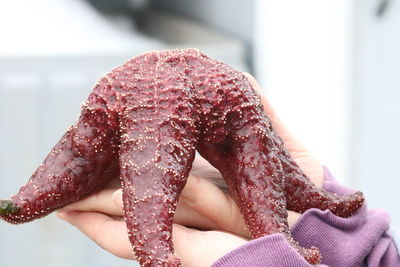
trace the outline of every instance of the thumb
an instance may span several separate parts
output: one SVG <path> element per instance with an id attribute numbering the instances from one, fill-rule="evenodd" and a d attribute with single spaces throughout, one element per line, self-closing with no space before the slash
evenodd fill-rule
<path id="1" fill-rule="evenodd" d="M 202 231 L 185 227 L 174 223 L 173 234 L 173 240 L 175 251 L 182 261 L 184 267 L 196 267 L 211 266 L 214 262 L 227 253 L 245 244 L 248 240 L 242 238 L 235 235 L 224 232 L 216 231 Z"/>

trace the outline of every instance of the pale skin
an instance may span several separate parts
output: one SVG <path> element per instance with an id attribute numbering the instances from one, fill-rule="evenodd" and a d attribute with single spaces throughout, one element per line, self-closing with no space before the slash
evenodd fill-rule
<path id="1" fill-rule="evenodd" d="M 187 183 L 181 194 L 174 219 L 173 232 L 173 239 L 175 251 L 185 267 L 196 266 L 196 267 L 209 266 L 219 258 L 230 251 L 244 244 L 250 240 L 250 235 L 238 208 L 230 194 L 215 184 L 222 180 L 220 173 L 200 157 L 196 156 L 193 168 L 188 178 Z M 116 178 L 107 188 L 85 199 L 70 205 L 58 211 L 58 217 L 72 224 L 104 249 L 121 258 L 134 259 L 131 245 L 128 239 L 126 226 L 123 217 L 122 191 L 118 187 L 120 181 Z M 274 129 L 282 138 L 286 147 L 295 161 L 317 186 L 322 186 L 323 180 L 323 167 L 309 152 L 301 143 L 296 140 L 281 121 L 266 98 L 261 95 L 261 99 L 266 113 L 270 116 Z M 301 215 L 289 210 L 289 226 L 293 226 Z M 255 89 L 260 93 L 261 89 L 255 79 L 251 75 L 246 74 Z"/>

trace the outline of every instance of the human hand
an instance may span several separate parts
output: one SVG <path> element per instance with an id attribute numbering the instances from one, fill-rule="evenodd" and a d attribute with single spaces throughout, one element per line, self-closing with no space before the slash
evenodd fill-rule
<path id="1" fill-rule="evenodd" d="M 271 120 L 273 128 L 282 139 L 286 148 L 289 152 L 291 156 L 304 172 L 311 180 L 317 186 L 321 187 L 323 183 L 323 167 L 311 154 L 291 133 L 283 123 L 273 109 L 271 104 L 266 97 L 262 94 L 262 90 L 253 76 L 248 73 L 244 73 L 252 85 L 252 86 L 259 95 L 264 108 L 264 110 Z M 192 172 L 201 177 L 210 179 L 221 187 L 222 182 L 222 178 L 219 172 L 208 163 L 204 158 L 197 157 L 193 165 Z"/>
<path id="2" fill-rule="evenodd" d="M 283 123 L 273 109 L 271 104 L 266 97 L 262 94 L 262 90 L 257 82 L 254 77 L 247 73 L 244 73 L 252 85 L 255 90 L 259 95 L 265 111 L 271 119 L 272 125 L 274 129 L 282 139 L 286 148 L 289 152 L 291 156 L 300 167 L 305 174 L 309 177 L 314 184 L 320 187 L 322 186 L 324 180 L 324 176 L 323 167 L 311 154 L 291 133 Z"/>
<path id="3" fill-rule="evenodd" d="M 180 196 L 179 203 L 174 217 L 173 234 L 174 249 L 181 260 L 184 266 L 209 266 L 222 256 L 249 241 L 250 237 L 248 230 L 240 213 L 232 197 L 210 181 L 190 174 L 187 183 Z M 122 189 L 107 188 L 85 199 L 67 206 L 58 212 L 59 217 L 75 226 L 104 249 L 119 257 L 130 259 L 135 259 L 127 234 L 127 230 L 123 218 Z M 297 220 L 297 215 L 289 212 L 289 226 Z"/>
<path id="4" fill-rule="evenodd" d="M 209 266 L 221 256 L 247 242 L 248 238 L 242 236 L 248 236 L 248 231 L 238 210 L 234 203 L 233 199 L 211 182 L 190 174 L 186 185 L 181 195 L 174 219 L 173 232 L 173 238 L 174 248 L 184 266 Z M 119 189 L 107 188 L 83 200 L 70 205 L 59 211 L 58 216 L 80 229 L 86 235 L 92 239 L 101 247 L 117 256 L 128 259 L 135 259 L 127 235 L 127 231 L 123 216 L 122 191 Z M 241 233 L 236 235 L 228 232 L 211 230 L 199 230 L 194 228 L 211 229 L 223 229 L 227 231 Z"/>
<path id="5" fill-rule="evenodd" d="M 184 266 L 208 266 L 223 255 L 247 242 L 250 237 L 248 230 L 234 201 L 230 195 L 215 185 L 218 181 L 222 180 L 219 173 L 202 158 L 197 157 L 193 170 L 181 195 L 174 219 L 173 236 L 174 247 Z M 92 239 L 103 248 L 117 256 L 130 259 L 134 257 L 127 235 L 127 230 L 123 219 L 122 209 L 121 190 L 114 189 L 120 183 L 117 179 L 110 187 L 86 199 L 68 206 L 58 213 L 59 217 L 71 223 Z M 278 118 L 269 102 L 265 98 L 261 97 L 266 113 L 270 116 L 274 129 L 282 138 L 288 150 L 294 159 L 315 184 L 321 185 L 323 180 L 323 167 L 310 154 L 290 133 Z M 301 215 L 289 212 L 289 225 L 293 225 Z M 246 74 L 255 89 L 260 92 L 259 87 L 254 78 Z"/>

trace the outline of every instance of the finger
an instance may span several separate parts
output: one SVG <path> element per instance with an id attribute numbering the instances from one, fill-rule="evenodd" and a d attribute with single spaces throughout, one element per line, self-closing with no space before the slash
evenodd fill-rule
<path id="1" fill-rule="evenodd" d="M 118 209 L 123 210 L 123 206 L 122 193 L 122 189 L 117 189 L 119 190 L 114 191 L 112 197 L 112 201 L 113 199 L 114 204 Z"/>
<path id="2" fill-rule="evenodd" d="M 250 239 L 250 234 L 237 206 L 232 197 L 228 194 L 220 190 L 216 185 L 209 181 L 203 179 L 191 174 L 188 178 L 187 182 L 181 194 L 174 217 L 174 223 L 189 227 L 210 230 L 219 230 L 226 231 L 240 235 Z M 119 210 L 123 210 L 122 194 L 122 190 L 120 189 L 113 192 L 112 199 L 115 205 Z M 301 215 L 295 212 L 288 211 L 288 219 L 289 227 L 292 227 L 297 221 Z"/>
<path id="3" fill-rule="evenodd" d="M 222 256 L 231 251 L 246 243 L 248 240 L 224 232 L 214 231 L 201 231 L 174 224 L 173 231 L 173 239 L 175 251 L 182 261 L 184 267 L 194 267 L 211 266 L 213 262 L 214 262 Z"/>
<path id="4" fill-rule="evenodd" d="M 204 158 L 199 154 L 196 154 L 195 161 L 194 159 L 191 171 L 191 172 L 200 177 L 204 178 L 208 177 L 212 179 L 217 179 L 222 178 L 221 173 Z"/>
<path id="5" fill-rule="evenodd" d="M 196 210 L 189 206 L 183 201 L 179 201 L 177 205 L 177 208 L 174 217 L 174 223 L 193 228 L 205 230 L 214 230 L 222 228 L 212 220 L 206 216 L 200 213 Z"/>
<path id="6" fill-rule="evenodd" d="M 192 187 L 193 179 L 192 175 L 190 175 L 187 184 L 188 188 L 184 189 L 180 197 L 174 217 L 174 223 L 182 225 L 189 227 L 208 230 L 213 229 L 224 230 L 229 231 L 225 229 L 221 229 L 221 226 L 211 218 L 208 218 L 210 212 L 200 213 L 197 207 L 200 205 L 193 203 L 194 199 L 192 193 L 188 191 Z M 113 195 L 113 200 L 116 206 L 122 209 L 123 205 L 122 198 L 122 190 L 116 190 Z M 214 207 L 211 208 L 214 209 Z"/>
<path id="7" fill-rule="evenodd" d="M 223 179 L 221 173 L 214 167 L 205 159 L 200 155 L 198 154 L 197 153 L 191 169 L 190 173 L 199 177 L 201 177 L 210 181 L 215 184 L 224 191 L 228 191 L 228 188 L 226 183 Z"/>
<path id="8" fill-rule="evenodd" d="M 111 180 L 111 181 L 106 184 L 105 188 L 109 188 L 116 189 L 121 188 L 121 184 L 120 177 L 115 177 L 115 178 Z"/>
<path id="9" fill-rule="evenodd" d="M 293 135 L 282 122 L 274 110 L 271 104 L 265 96 L 263 96 L 262 91 L 260 86 L 254 77 L 248 73 L 243 73 L 247 78 L 252 86 L 259 95 L 262 103 L 264 107 L 264 111 L 268 114 L 271 120 L 272 125 L 274 129 L 282 139 L 286 147 L 291 155 L 295 160 L 301 168 L 314 183 L 318 186 L 322 186 L 323 180 L 323 170 L 322 166 L 311 154 Z"/>
<path id="10" fill-rule="evenodd" d="M 288 209 L 288 220 L 289 228 L 292 228 L 297 222 L 300 219 L 301 215 L 301 214 L 296 212 L 290 211 Z"/>
<path id="11" fill-rule="evenodd" d="M 209 181 L 191 174 L 188 179 L 186 184 L 180 196 L 180 202 L 175 217 L 175 222 L 181 224 L 199 228 L 214 229 L 231 232 L 246 237 L 250 236 L 248 229 L 238 208 L 232 197 L 228 194 L 220 190 L 216 185 Z M 196 213 L 186 211 L 192 210 Z"/>
<path id="12" fill-rule="evenodd" d="M 93 194 L 86 198 L 77 202 L 71 204 L 61 209 L 61 210 L 68 211 L 76 210 L 77 211 L 95 211 L 115 216 L 122 216 L 123 214 L 122 209 L 118 206 L 117 206 L 113 200 L 113 195 L 116 190 L 111 188 L 106 189 L 102 190 Z"/>
<path id="13" fill-rule="evenodd" d="M 269 116 L 271 120 L 272 125 L 274 129 L 282 139 L 285 145 L 285 146 L 293 157 L 300 160 L 304 157 L 306 157 L 308 161 L 311 156 L 309 152 L 294 136 L 283 123 L 280 119 L 278 115 L 277 115 L 268 99 L 262 94 L 262 90 L 260 86 L 256 80 L 252 75 L 248 73 L 243 73 L 248 79 L 250 83 L 255 90 L 259 95 L 265 111 Z M 315 162 L 317 160 L 313 159 Z"/>
<path id="14" fill-rule="evenodd" d="M 296 142 L 295 147 L 299 146 L 303 147 L 293 136 L 282 122 L 274 110 L 271 103 L 269 101 L 262 93 L 262 90 L 256 79 L 250 74 L 248 73 L 244 73 L 244 74 L 247 78 L 254 89 L 257 92 L 261 99 L 261 103 L 263 104 L 264 110 L 269 116 L 271 120 L 274 129 L 283 139 L 285 143 L 290 142 Z"/>
<path id="15" fill-rule="evenodd" d="M 210 230 L 221 230 L 231 232 L 250 239 L 250 235 L 244 221 L 239 213 L 240 212 L 233 200 L 230 196 L 223 192 L 215 190 L 215 185 L 208 181 L 196 180 L 201 178 L 191 175 L 185 187 L 182 192 L 174 218 L 174 223 L 184 226 L 194 228 Z M 113 193 L 113 200 L 116 206 L 122 209 L 123 205 L 122 198 L 122 190 L 120 189 Z M 288 219 L 289 227 L 291 227 L 297 222 L 301 215 L 301 214 L 292 211 L 288 211 Z M 231 201 L 230 205 L 226 203 L 218 206 L 207 200 L 210 196 L 214 201 Z M 224 211 L 228 206 L 232 209 L 236 209 L 235 213 L 230 212 L 228 216 L 224 219 L 219 217 L 224 217 Z M 222 210 L 217 212 L 217 214 L 211 211 L 222 207 Z M 216 221 L 213 216 L 219 216 Z M 215 194 L 221 195 L 216 197 Z M 211 208 L 207 211 L 207 207 Z M 231 200 L 226 200 L 227 197 Z"/>
<path id="16" fill-rule="evenodd" d="M 77 228 L 104 249 L 119 257 L 127 259 L 134 259 L 134 255 L 128 238 L 126 226 L 124 221 L 115 220 L 106 215 L 100 213 L 94 212 L 68 211 L 57 212 L 58 217 L 68 222 Z"/>
<path id="17" fill-rule="evenodd" d="M 259 95 L 265 111 L 268 116 L 270 117 L 272 125 L 274 129 L 282 139 L 285 145 L 294 158 L 300 158 L 304 155 L 308 156 L 310 155 L 308 151 L 294 136 L 283 123 L 273 108 L 272 105 L 266 97 L 262 94 L 262 90 L 260 86 L 256 80 L 252 75 L 248 73 L 243 73 L 248 79 L 250 83 L 255 90 Z"/>

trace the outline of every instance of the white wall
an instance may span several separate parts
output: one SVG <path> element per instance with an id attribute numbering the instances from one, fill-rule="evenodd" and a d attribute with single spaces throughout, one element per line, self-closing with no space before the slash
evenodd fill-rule
<path id="1" fill-rule="evenodd" d="M 313 0 L 282 0 L 278 1 L 270 0 L 256 0 L 255 13 L 256 24 L 255 39 L 255 63 L 256 75 L 267 95 L 280 116 L 297 138 L 303 142 L 322 163 L 327 165 L 332 170 L 339 180 L 350 183 L 349 170 L 349 136 L 351 84 L 351 71 L 352 13 L 353 9 L 351 1 L 343 0 L 329 0 L 325 1 Z"/>
<path id="2" fill-rule="evenodd" d="M 400 176 L 398 166 L 400 147 L 400 125 L 399 121 L 400 111 L 400 1 L 391 1 L 383 17 L 379 18 L 375 16 L 378 1 L 358 1 L 357 2 L 356 47 L 356 69 L 355 116 L 357 118 L 355 132 L 353 141 L 356 161 L 354 171 L 357 183 L 367 196 L 370 207 L 388 209 L 395 225 L 400 226 L 399 200 Z"/>
<path id="3" fill-rule="evenodd" d="M 17 192 L 20 186 L 26 183 L 30 176 L 68 127 L 77 119 L 81 104 L 86 98 L 97 80 L 102 74 L 125 61 L 130 55 L 108 56 L 103 55 L 36 58 L 16 57 L 6 58 L 0 56 L 0 198 L 5 198 Z M 120 259 L 103 250 L 76 229 L 52 215 L 30 223 L 16 226 L 0 221 L 0 266 L 21 267 L 30 266 L 35 267 L 68 267 L 75 266 L 80 267 L 139 266 L 136 262 Z"/>
<path id="4" fill-rule="evenodd" d="M 361 190 L 365 193 L 369 207 L 385 209 L 391 214 L 393 225 L 400 226 L 400 216 L 397 205 L 400 185 L 400 175 L 397 169 L 397 162 L 400 149 L 400 104 L 400 1 L 390 1 L 384 16 L 379 18 L 375 15 L 380 1 L 374 0 L 363 1 L 329 0 L 325 1 L 311 0 L 256 0 L 256 21 L 255 64 L 257 77 L 278 113 L 293 132 L 312 152 L 320 161 L 331 169 L 336 177 L 344 183 Z"/>

